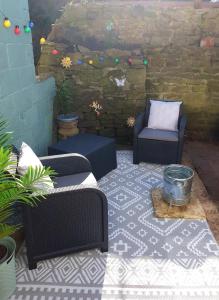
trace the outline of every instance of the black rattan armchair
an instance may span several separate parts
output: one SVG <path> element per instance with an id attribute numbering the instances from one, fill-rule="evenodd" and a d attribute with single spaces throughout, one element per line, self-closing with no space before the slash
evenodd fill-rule
<path id="1" fill-rule="evenodd" d="M 24 223 L 29 269 L 36 269 L 38 261 L 78 251 L 94 248 L 100 248 L 102 252 L 108 251 L 108 220 L 107 199 L 103 192 L 98 189 L 95 178 L 91 171 L 91 166 L 89 162 L 84 156 L 77 154 L 68 154 L 66 155 L 59 155 L 40 158 L 43 165 L 52 167 L 59 175 L 55 178 L 55 189 L 50 189 L 45 199 L 36 207 L 24 206 Z"/>
<path id="2" fill-rule="evenodd" d="M 182 111 L 182 104 L 181 106 L 178 123 L 178 131 L 172 131 L 153 129 L 147 128 L 150 110 L 150 101 L 148 101 L 146 107 L 145 111 L 137 116 L 134 129 L 133 154 L 133 163 L 137 164 L 142 161 L 147 162 L 163 164 L 180 163 L 182 158 L 183 145 L 184 137 L 184 133 L 186 125 L 186 117 Z M 161 100 L 164 101 L 169 101 L 167 100 Z"/>

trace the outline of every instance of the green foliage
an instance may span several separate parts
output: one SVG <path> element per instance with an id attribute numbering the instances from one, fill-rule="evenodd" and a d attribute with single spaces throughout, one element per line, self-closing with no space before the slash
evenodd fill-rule
<path id="1" fill-rule="evenodd" d="M 6 121 L 0 121 L 0 239 L 15 232 L 22 225 L 11 225 L 8 221 L 10 217 L 14 214 L 14 204 L 19 202 L 27 205 L 34 206 L 41 200 L 45 197 L 46 190 L 39 187 L 38 184 L 43 182 L 44 186 L 49 184 L 46 176 L 50 176 L 56 173 L 49 168 L 41 167 L 29 167 L 27 173 L 23 176 L 16 174 L 10 174 L 9 170 L 14 167 L 15 163 L 12 159 L 12 150 L 7 144 L 11 137 L 11 133 L 5 131 L 6 127 Z"/>
<path id="2" fill-rule="evenodd" d="M 57 92 L 56 97 L 58 106 L 60 110 L 60 113 L 66 114 L 71 112 L 71 107 L 73 95 L 73 90 L 70 79 L 65 78 L 57 89 Z"/>

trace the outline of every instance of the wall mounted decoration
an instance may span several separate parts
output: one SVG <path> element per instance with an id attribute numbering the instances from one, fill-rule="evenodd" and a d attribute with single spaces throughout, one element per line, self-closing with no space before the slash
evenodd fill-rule
<path id="1" fill-rule="evenodd" d="M 61 64 L 64 68 L 69 69 L 71 67 L 72 63 L 71 58 L 67 56 L 65 57 L 63 57 L 61 61 Z"/>
<path id="2" fill-rule="evenodd" d="M 128 116 L 127 122 L 127 126 L 132 128 L 133 126 L 134 128 L 135 122 L 135 118 L 131 116 L 129 118 Z"/>
<path id="3" fill-rule="evenodd" d="M 117 87 L 121 87 L 125 86 L 126 78 L 124 75 L 123 77 L 119 79 L 120 78 L 114 78 L 115 84 L 116 82 Z"/>
<path id="4" fill-rule="evenodd" d="M 103 109 L 102 106 L 97 102 L 99 101 L 93 101 L 90 105 L 90 106 L 95 112 L 98 117 L 100 115 L 100 111 Z"/>

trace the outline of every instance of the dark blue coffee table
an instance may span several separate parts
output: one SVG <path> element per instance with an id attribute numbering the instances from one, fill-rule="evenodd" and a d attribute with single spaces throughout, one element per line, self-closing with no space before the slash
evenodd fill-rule
<path id="1" fill-rule="evenodd" d="M 98 181 L 101 178 L 109 172 L 117 167 L 116 152 L 116 147 L 114 139 L 96 135 L 84 133 L 85 134 L 79 134 L 65 140 L 63 140 L 53 145 L 48 148 L 48 154 L 51 155 L 63 154 L 72 153 L 78 153 L 85 156 L 90 162 L 92 167 L 93 173 Z"/>

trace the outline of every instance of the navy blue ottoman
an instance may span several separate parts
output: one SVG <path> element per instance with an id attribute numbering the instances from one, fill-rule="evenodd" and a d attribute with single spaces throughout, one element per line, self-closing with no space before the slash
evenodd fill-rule
<path id="1" fill-rule="evenodd" d="M 91 134 L 83 133 L 85 134 L 79 134 L 65 140 L 63 140 L 53 145 L 48 148 L 48 154 L 53 155 L 73 153 L 78 153 L 85 156 L 89 160 L 91 164 L 93 173 L 98 181 L 101 178 L 109 172 L 117 167 L 116 152 L 115 140 L 114 139 Z"/>

